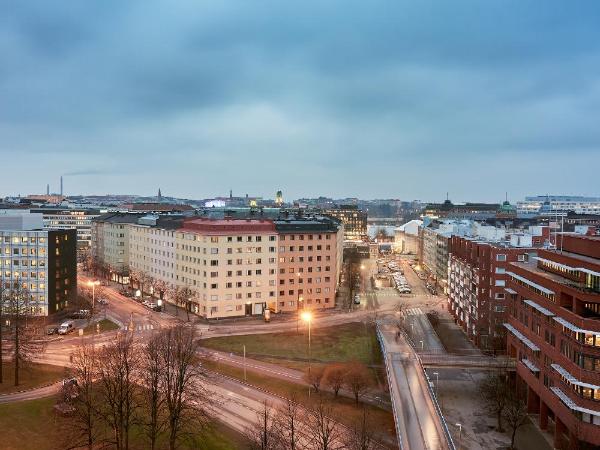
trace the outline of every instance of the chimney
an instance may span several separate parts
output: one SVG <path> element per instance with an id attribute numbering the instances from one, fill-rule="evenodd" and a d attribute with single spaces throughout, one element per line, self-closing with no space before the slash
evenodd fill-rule
<path id="1" fill-rule="evenodd" d="M 49 184 L 47 184 L 47 188 L 46 195 L 50 196 L 48 195 L 50 195 L 50 191 Z"/>

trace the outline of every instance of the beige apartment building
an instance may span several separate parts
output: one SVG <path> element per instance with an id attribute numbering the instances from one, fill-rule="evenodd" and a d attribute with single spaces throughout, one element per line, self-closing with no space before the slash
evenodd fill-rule
<path id="1" fill-rule="evenodd" d="M 290 312 L 308 308 L 313 309 L 334 308 L 337 289 L 339 285 L 343 250 L 343 226 L 335 219 L 328 217 L 289 217 L 274 219 L 251 218 L 245 219 L 215 219 L 169 215 L 149 215 L 128 213 L 103 215 L 94 222 L 93 251 L 100 261 L 122 270 L 124 280 L 130 271 L 141 271 L 155 279 L 165 282 L 168 288 L 187 287 L 193 292 L 188 305 L 189 311 L 210 319 L 262 314 L 267 309 L 274 312 Z"/>
<path id="2" fill-rule="evenodd" d="M 176 231 L 176 281 L 195 291 L 197 295 L 192 300 L 193 312 L 208 318 L 261 314 L 267 308 L 273 309 L 277 307 L 276 287 L 277 273 L 277 237 L 274 224 L 271 220 L 237 219 L 213 220 L 209 219 L 191 219 L 185 221 L 182 229 Z"/>

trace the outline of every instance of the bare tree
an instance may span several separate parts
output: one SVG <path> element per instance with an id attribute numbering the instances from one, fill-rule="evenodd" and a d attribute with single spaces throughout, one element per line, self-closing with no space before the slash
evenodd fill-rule
<path id="1" fill-rule="evenodd" d="M 192 438 L 206 426 L 206 416 L 204 410 L 206 399 L 206 393 L 201 383 L 202 375 L 196 360 L 196 354 L 198 345 L 195 341 L 195 335 L 194 328 L 180 325 L 161 331 L 160 358 L 163 371 L 163 392 L 165 396 L 169 449 L 174 450 L 181 439 Z"/>
<path id="2" fill-rule="evenodd" d="M 375 450 L 378 446 L 374 436 L 374 430 L 377 428 L 371 419 L 367 407 L 363 405 L 361 416 L 352 423 L 347 434 L 344 439 L 346 447 L 350 450 Z"/>
<path id="3" fill-rule="evenodd" d="M 61 401 L 65 404 L 72 406 L 72 412 L 61 426 L 62 433 L 61 448 L 67 450 L 81 448 L 92 450 L 101 439 L 101 431 L 100 420 L 96 409 L 99 399 L 98 391 L 94 384 L 97 374 L 97 366 L 98 360 L 94 347 L 83 342 L 72 352 L 72 364 L 71 373 L 77 383 L 66 383 L 61 394 Z"/>
<path id="4" fill-rule="evenodd" d="M 305 381 L 311 385 L 315 390 L 317 392 L 319 392 L 322 381 L 323 381 L 325 370 L 322 366 L 315 366 L 317 367 L 312 367 L 310 371 L 306 371 L 303 377 Z"/>
<path id="5" fill-rule="evenodd" d="M 19 377 L 21 368 L 27 366 L 35 356 L 43 352 L 45 348 L 45 344 L 38 334 L 41 328 L 39 319 L 32 317 L 34 310 L 34 305 L 30 294 L 24 282 L 15 281 L 12 288 L 8 294 L 8 314 L 10 317 L 10 331 L 12 336 L 13 352 L 14 376 L 14 382 L 15 386 L 19 386 Z"/>
<path id="6" fill-rule="evenodd" d="M 514 449 L 516 433 L 519 428 L 527 423 L 528 418 L 527 413 L 527 406 L 515 392 L 513 389 L 509 389 L 509 392 L 505 407 L 503 411 L 503 418 L 508 425 L 511 431 L 511 443 L 510 450 Z"/>
<path id="7" fill-rule="evenodd" d="M 278 448 L 276 426 L 274 417 L 275 415 L 273 409 L 265 399 L 262 404 L 261 410 L 257 412 L 256 423 L 248 429 L 245 433 L 249 443 L 251 450 L 274 450 Z"/>
<path id="8" fill-rule="evenodd" d="M 368 368 L 363 364 L 356 362 L 348 364 L 344 377 L 344 384 L 353 394 L 357 405 L 359 401 L 359 398 L 367 392 L 371 386 L 371 377 Z"/>
<path id="9" fill-rule="evenodd" d="M 497 430 L 501 433 L 503 431 L 502 424 L 503 413 L 507 404 L 507 399 L 509 391 L 509 387 L 507 377 L 504 372 L 490 372 L 479 382 L 478 390 L 487 410 L 497 418 Z"/>
<path id="10" fill-rule="evenodd" d="M 98 353 L 102 364 L 98 364 L 98 377 L 101 388 L 102 416 L 113 431 L 113 443 L 117 450 L 127 450 L 129 446 L 129 435 L 137 407 L 136 401 L 137 387 L 135 376 L 139 369 L 139 359 L 133 343 L 133 337 L 131 333 L 119 333 L 113 343 L 106 346 Z"/>
<path id="11" fill-rule="evenodd" d="M 337 397 L 339 392 L 343 385 L 345 376 L 347 369 L 345 365 L 337 363 L 326 366 L 324 373 L 323 380 L 324 384 L 334 391 L 334 397 Z"/>
<path id="12" fill-rule="evenodd" d="M 318 399 L 307 413 L 307 422 L 308 438 L 312 447 L 316 450 L 333 450 L 341 447 L 342 443 L 342 430 L 340 426 L 336 421 L 332 419 L 334 412 L 333 407 L 326 402 L 320 395 Z"/>
<path id="13" fill-rule="evenodd" d="M 300 443 L 300 437 L 303 433 L 305 426 L 302 416 L 302 409 L 297 400 L 297 396 L 292 393 L 286 400 L 285 404 L 279 408 L 276 414 L 274 426 L 278 442 L 280 447 L 289 450 L 296 450 L 304 447 Z"/>
<path id="14" fill-rule="evenodd" d="M 163 369 L 162 361 L 160 352 L 161 348 L 161 334 L 155 334 L 144 345 L 141 350 L 141 360 L 139 378 L 141 382 L 141 398 L 145 407 L 141 409 L 139 421 L 145 435 L 148 439 L 150 443 L 150 449 L 155 450 L 156 446 L 157 440 L 164 430 L 165 426 L 165 400 L 162 381 Z"/>
<path id="15" fill-rule="evenodd" d="M 189 316 L 191 300 L 197 296 L 196 292 L 192 289 L 186 286 L 176 289 L 174 298 L 176 305 L 185 308 L 187 317 L 187 321 L 189 322 L 190 318 Z"/>

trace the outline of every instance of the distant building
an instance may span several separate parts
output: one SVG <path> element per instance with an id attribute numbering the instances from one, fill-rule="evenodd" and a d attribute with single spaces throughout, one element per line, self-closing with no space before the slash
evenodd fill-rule
<path id="1" fill-rule="evenodd" d="M 51 230 L 43 229 L 42 214 L 20 214 L 0 213 L 0 283 L 9 288 L 20 282 L 28 291 L 31 297 L 31 315 L 45 316 L 56 313 L 66 308 L 77 295 L 76 230 Z"/>
<path id="2" fill-rule="evenodd" d="M 367 229 L 367 212 L 359 209 L 354 205 L 342 205 L 340 206 L 323 210 L 323 214 L 333 217 L 341 221 L 344 227 L 344 240 L 349 241 L 359 241 L 366 240 L 368 236 Z"/>
<path id="3" fill-rule="evenodd" d="M 416 255 L 418 251 L 419 237 L 419 230 L 423 223 L 421 220 L 412 220 L 395 229 L 394 251 L 397 253 L 406 254 L 412 254 Z"/>
<path id="4" fill-rule="evenodd" d="M 43 216 L 44 229 L 76 229 L 77 233 L 77 242 L 78 248 L 91 248 L 92 236 L 92 220 L 100 215 L 100 211 L 92 209 L 77 209 L 55 208 L 33 208 L 29 211 L 33 213 L 41 213 Z"/>
<path id="5" fill-rule="evenodd" d="M 433 219 L 440 218 L 465 219 L 478 220 L 495 217 L 501 206 L 500 204 L 476 203 L 454 204 L 448 199 L 442 203 L 437 203 L 427 204 L 422 215 Z"/>
<path id="6" fill-rule="evenodd" d="M 557 216 L 566 215 L 571 211 L 579 214 L 600 215 L 600 197 L 568 196 L 544 195 L 542 196 L 531 196 L 525 197 L 525 200 L 517 202 L 517 213 L 524 215 L 542 215 Z"/>
<path id="7" fill-rule="evenodd" d="M 509 355 L 517 359 L 517 374 L 527 387 L 524 394 L 528 413 L 537 415 L 540 429 L 554 429 L 554 448 L 600 448 L 600 282 L 600 237 L 583 236 L 572 234 L 558 234 L 557 249 L 539 249 L 537 256 L 509 263 L 505 269 L 507 317 L 504 325 L 507 330 L 507 342 Z"/>
<path id="8" fill-rule="evenodd" d="M 64 196 L 55 194 L 45 195 L 29 195 L 24 199 L 34 202 L 40 203 L 55 204 L 57 205 L 61 203 L 66 199 Z"/>
<path id="9" fill-rule="evenodd" d="M 163 203 L 128 203 L 123 205 L 118 209 L 126 210 L 134 212 L 149 212 L 147 213 L 156 212 L 190 212 L 195 210 L 192 206 L 183 204 Z"/>

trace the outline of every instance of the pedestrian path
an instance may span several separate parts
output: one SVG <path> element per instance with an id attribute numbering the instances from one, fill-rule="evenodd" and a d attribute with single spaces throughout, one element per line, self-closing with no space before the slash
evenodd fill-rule
<path id="1" fill-rule="evenodd" d="M 407 315 L 420 315 L 424 314 L 421 308 L 417 307 L 415 308 L 410 308 L 404 311 L 404 314 Z"/>

